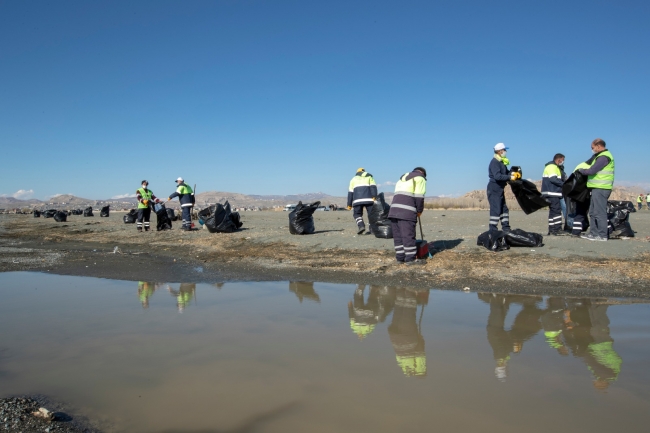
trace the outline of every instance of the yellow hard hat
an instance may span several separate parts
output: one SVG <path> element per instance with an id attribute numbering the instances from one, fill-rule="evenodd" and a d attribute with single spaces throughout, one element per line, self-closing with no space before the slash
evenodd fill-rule
<path id="1" fill-rule="evenodd" d="M 357 173 L 362 172 L 366 171 L 365 170 L 364 168 L 358 168 L 357 171 Z"/>

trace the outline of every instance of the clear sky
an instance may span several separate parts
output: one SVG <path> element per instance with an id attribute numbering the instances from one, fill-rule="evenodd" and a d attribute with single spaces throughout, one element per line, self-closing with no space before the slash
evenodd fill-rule
<path id="1" fill-rule="evenodd" d="M 0 1 L 0 144 L 2 156 L 0 195 L 32 190 L 35 199 L 63 193 L 98 199 L 133 193 L 144 177 L 158 196 L 170 194 L 179 175 L 202 191 L 217 190 L 256 194 L 284 194 L 314 192 L 346 195 L 348 182 L 358 167 L 365 167 L 387 191 L 400 175 L 421 164 L 428 170 L 428 195 L 455 194 L 485 187 L 493 144 L 505 141 L 512 163 L 523 167 L 524 177 L 538 179 L 554 152 L 564 152 L 569 171 L 590 156 L 590 142 L 597 137 L 605 139 L 617 162 L 617 182 L 650 183 L 650 2 L 644 1 L 343 1 L 41 1 Z"/>

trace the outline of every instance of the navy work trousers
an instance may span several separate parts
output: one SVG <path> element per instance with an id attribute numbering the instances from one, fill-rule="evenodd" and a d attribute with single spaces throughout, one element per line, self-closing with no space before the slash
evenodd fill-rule
<path id="1" fill-rule="evenodd" d="M 561 230 L 562 226 L 562 214 L 561 201 L 563 201 L 562 197 L 551 196 L 547 196 L 546 199 L 550 204 L 549 206 L 549 210 L 548 229 L 549 233 L 557 233 Z"/>
<path id="2" fill-rule="evenodd" d="M 576 203 L 575 215 L 573 219 L 572 231 L 572 235 L 577 236 L 581 235 L 582 232 L 586 231 L 589 226 L 589 223 L 587 218 L 587 214 L 589 206 L 589 202 L 585 203 L 577 202 Z"/>
<path id="3" fill-rule="evenodd" d="M 355 219 L 357 225 L 361 230 L 361 228 L 365 228 L 365 225 L 363 219 L 363 211 L 364 207 L 366 210 L 366 214 L 369 215 L 370 210 L 373 205 L 374 204 L 363 204 L 361 205 L 355 205 L 353 208 L 353 216 Z"/>
<path id="4" fill-rule="evenodd" d="M 147 207 L 148 208 L 139 208 L 137 212 L 137 218 L 136 222 L 138 228 L 142 228 L 144 224 L 145 230 L 149 230 L 150 224 L 150 222 L 151 208 Z"/>
<path id="5" fill-rule="evenodd" d="M 510 231 L 509 216 L 509 211 L 505 199 L 504 189 L 495 183 L 489 182 L 487 188 L 487 196 L 490 208 L 490 213 L 489 230 L 497 230 L 498 223 L 500 222 L 502 230 Z"/>
<path id="6" fill-rule="evenodd" d="M 416 260 L 416 221 L 412 221 L 390 218 L 393 234 L 394 244 L 396 256 L 396 260 L 400 262 L 408 262 Z"/>
<path id="7" fill-rule="evenodd" d="M 186 206 L 181 208 L 182 210 L 182 228 L 185 229 L 190 229 L 191 227 L 191 211 L 192 207 L 190 206 Z"/>

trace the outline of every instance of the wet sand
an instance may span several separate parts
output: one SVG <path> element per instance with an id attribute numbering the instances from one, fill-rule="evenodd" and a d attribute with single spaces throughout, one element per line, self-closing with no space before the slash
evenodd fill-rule
<path id="1" fill-rule="evenodd" d="M 138 234 L 134 225 L 123 225 L 121 213 L 111 213 L 110 218 L 71 216 L 67 223 L 57 223 L 53 220 L 21 215 L 0 215 L 0 271 L 35 270 L 64 274 L 135 280 L 151 280 L 209 282 L 237 280 L 293 280 L 392 285 L 419 288 L 470 289 L 511 293 L 565 293 L 577 295 L 650 297 L 650 211 L 632 213 L 630 221 L 638 236 L 628 240 L 613 240 L 603 243 L 565 237 L 545 237 L 545 246 L 538 248 L 513 248 L 506 252 L 492 253 L 476 245 L 476 236 L 487 229 L 488 212 L 484 211 L 426 211 L 422 219 L 425 238 L 432 243 L 434 256 L 423 266 L 405 267 L 394 262 L 392 240 L 378 239 L 371 235 L 357 235 L 351 212 L 317 212 L 315 216 L 317 233 L 309 236 L 291 236 L 288 231 L 288 215 L 284 212 L 242 212 L 243 230 L 230 234 L 211 234 L 204 230 L 188 233 L 176 230 Z M 540 233 L 546 233 L 546 213 L 542 212 L 527 216 L 521 212 L 511 212 L 512 227 Z"/>

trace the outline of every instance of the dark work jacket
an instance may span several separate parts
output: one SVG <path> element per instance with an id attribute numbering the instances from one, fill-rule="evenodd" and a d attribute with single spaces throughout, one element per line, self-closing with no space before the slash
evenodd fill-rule
<path id="1" fill-rule="evenodd" d="M 511 176 L 507 167 L 503 162 L 499 161 L 493 157 L 489 165 L 489 183 L 493 183 L 497 185 L 502 188 L 505 188 L 506 185 Z"/>
<path id="2" fill-rule="evenodd" d="M 392 218 L 410 221 L 417 221 L 417 214 L 423 212 L 424 206 L 424 197 L 412 197 L 396 193 L 392 199 L 391 206 L 389 211 L 388 218 Z M 421 177 L 426 184 L 426 178 L 418 171 L 413 171 L 406 176 L 405 180 L 409 181 L 414 178 Z M 408 206 L 414 208 L 414 210 L 394 206 L 395 204 Z"/>
<path id="3" fill-rule="evenodd" d="M 560 177 L 543 177 L 541 189 L 542 195 L 546 195 L 553 196 L 561 198 L 562 191 L 562 187 L 564 183 L 562 177 L 562 171 L 558 165 L 553 161 L 546 163 L 545 167 L 552 165 L 556 165 L 560 172 Z M 544 194 L 546 193 L 553 193 L 551 194 Z"/>

